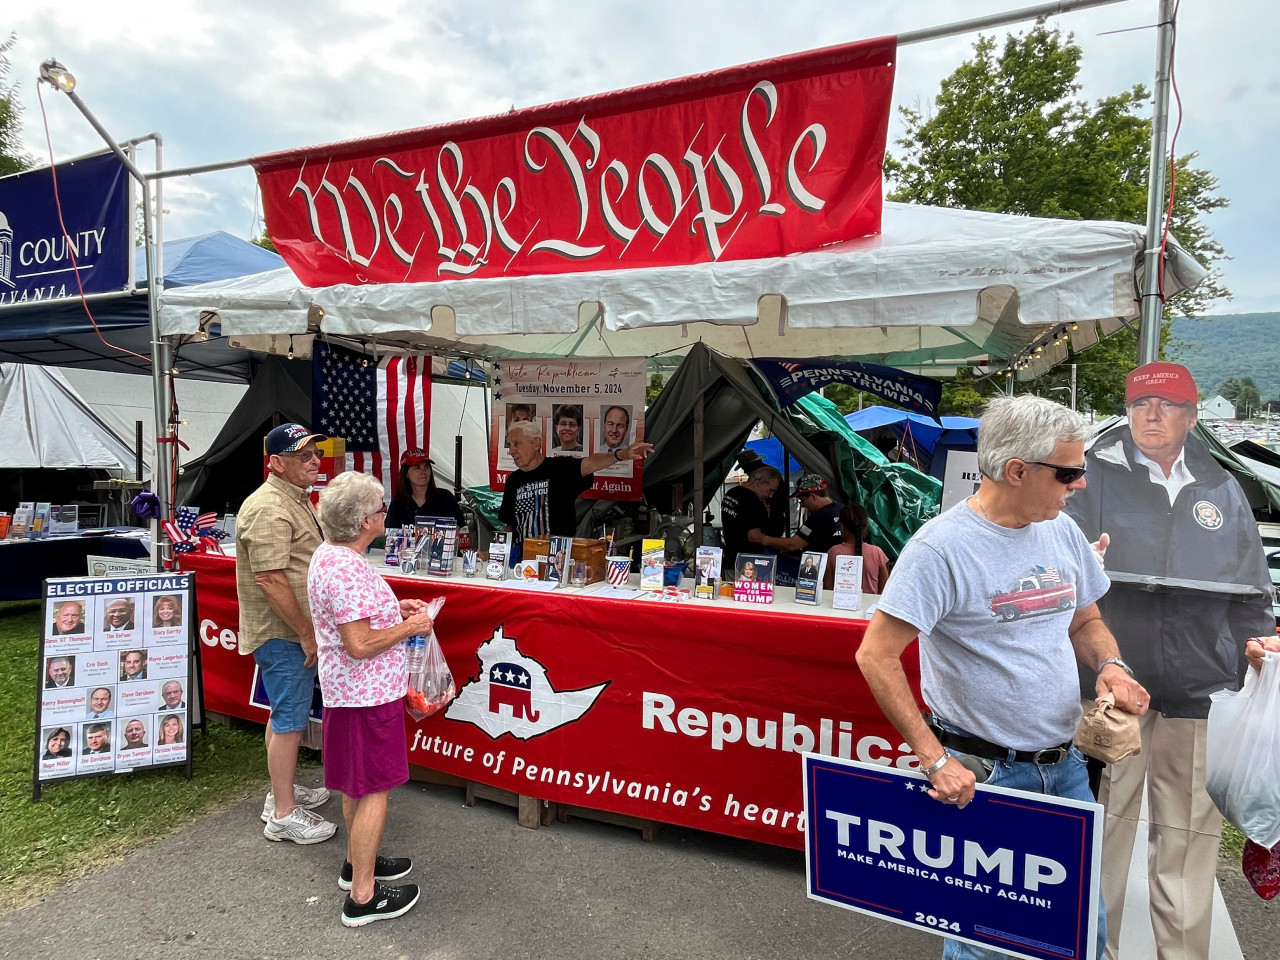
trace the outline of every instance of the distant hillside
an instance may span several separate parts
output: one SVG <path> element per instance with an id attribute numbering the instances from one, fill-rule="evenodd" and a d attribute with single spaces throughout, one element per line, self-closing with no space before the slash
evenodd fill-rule
<path id="1" fill-rule="evenodd" d="M 1280 313 L 1256 313 L 1216 316 L 1199 320 L 1180 318 L 1173 320 L 1172 331 L 1175 341 L 1169 351 L 1169 358 L 1182 363 L 1192 372 L 1202 393 L 1211 397 L 1228 377 L 1249 377 L 1254 380 L 1264 401 L 1280 396 Z"/>

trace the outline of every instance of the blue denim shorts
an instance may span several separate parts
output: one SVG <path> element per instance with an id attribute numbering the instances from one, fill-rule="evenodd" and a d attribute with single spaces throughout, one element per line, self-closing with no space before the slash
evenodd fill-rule
<path id="1" fill-rule="evenodd" d="M 289 733 L 305 731 L 308 725 L 317 671 L 316 666 L 305 667 L 305 654 L 298 642 L 276 638 L 268 640 L 252 652 L 271 706 L 270 721 L 274 733 Z"/>

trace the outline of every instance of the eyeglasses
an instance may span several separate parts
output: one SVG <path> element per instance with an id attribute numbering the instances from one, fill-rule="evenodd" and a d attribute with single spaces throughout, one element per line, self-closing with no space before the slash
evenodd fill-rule
<path id="1" fill-rule="evenodd" d="M 1075 466 L 1067 466 L 1039 461 L 1026 461 L 1030 463 L 1054 470 L 1055 478 L 1060 484 L 1069 485 L 1086 475 L 1087 465 Z"/>
<path id="2" fill-rule="evenodd" d="M 285 452 L 276 455 L 287 458 L 297 459 L 303 462 L 308 462 L 312 460 L 318 461 L 322 460 L 323 456 L 319 451 L 298 451 L 294 452 Z"/>

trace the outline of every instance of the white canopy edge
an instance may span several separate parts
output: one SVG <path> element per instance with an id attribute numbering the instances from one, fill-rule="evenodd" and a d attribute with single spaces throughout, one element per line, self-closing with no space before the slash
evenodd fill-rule
<path id="1" fill-rule="evenodd" d="M 1137 318 L 1143 227 L 1105 221 L 1070 221 L 886 203 L 881 235 L 782 258 L 609 271 L 422 283 L 304 288 L 288 269 L 163 292 L 160 323 L 164 334 L 193 334 L 215 314 L 225 334 L 247 348 L 280 352 L 290 335 L 306 337 L 308 317 L 323 309 L 322 328 L 327 335 L 376 340 L 385 346 L 451 350 L 478 356 L 640 356 L 682 351 L 700 340 L 718 351 L 735 356 L 847 356 L 900 366 L 956 362 L 985 355 L 1000 359 L 1012 357 L 1056 325 Z M 1208 272 L 1172 240 L 1165 275 L 1168 296 L 1199 282 Z"/>

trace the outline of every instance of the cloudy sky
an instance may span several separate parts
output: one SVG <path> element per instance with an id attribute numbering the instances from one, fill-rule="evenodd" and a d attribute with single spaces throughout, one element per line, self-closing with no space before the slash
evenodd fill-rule
<path id="1" fill-rule="evenodd" d="M 1034 0 L 786 0 L 329 0 L 161 0 L 67 0 L 19 4 L 14 0 L 0 16 L 0 37 L 17 32 L 11 75 L 25 109 L 23 136 L 28 153 L 48 158 L 36 80 L 40 61 L 55 56 L 77 76 L 81 95 L 109 131 L 121 139 L 160 132 L 166 169 L 232 160 L 279 150 L 478 116 L 665 79 L 852 40 L 911 31 L 1028 5 Z M 1176 75 L 1185 114 L 1177 146 L 1179 154 L 1196 151 L 1232 204 L 1208 219 L 1213 232 L 1233 259 L 1221 266 L 1235 300 L 1216 304 L 1213 313 L 1279 311 L 1280 185 L 1271 164 L 1280 151 L 1280 21 L 1270 0 L 1186 0 L 1180 12 Z M 1130 1 L 1054 18 L 1084 49 L 1082 96 L 1092 99 L 1154 80 L 1155 31 L 1147 28 L 1156 20 L 1157 0 Z M 248 168 L 166 182 L 165 232 L 171 238 L 221 229 L 246 237 L 255 231 L 255 182 Z M 969 56 L 975 34 L 902 47 L 897 66 L 894 104 L 928 107 L 942 79 Z M 60 160 L 99 149 L 100 140 L 68 100 L 44 88 L 53 154 Z M 895 118 L 889 135 L 902 133 Z"/>

